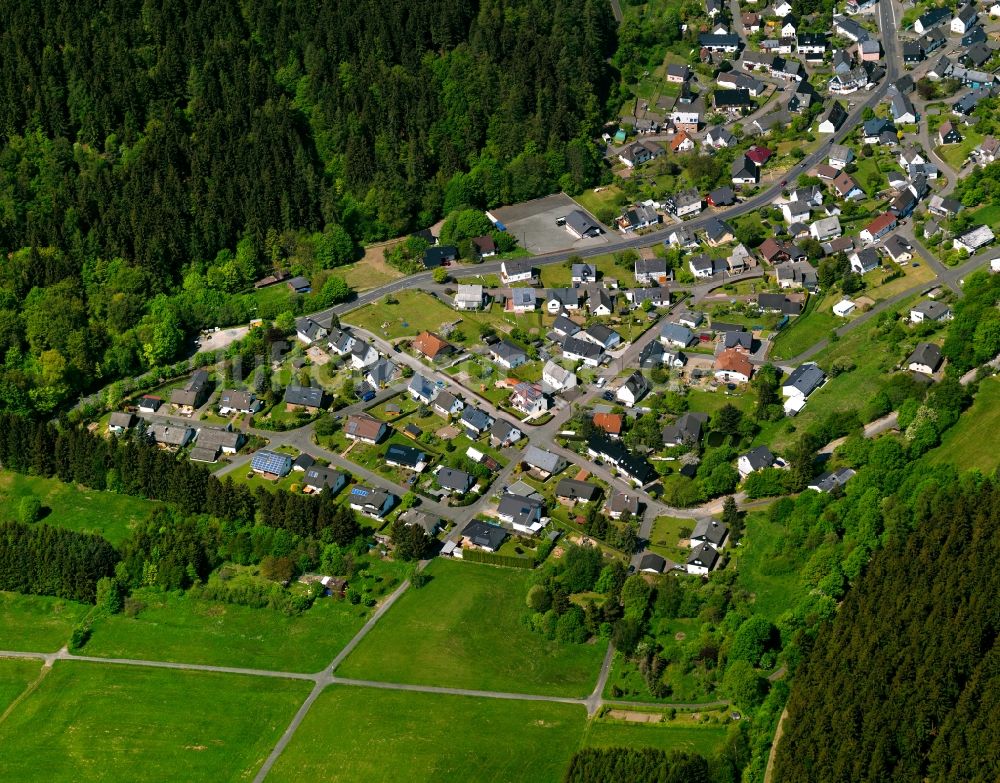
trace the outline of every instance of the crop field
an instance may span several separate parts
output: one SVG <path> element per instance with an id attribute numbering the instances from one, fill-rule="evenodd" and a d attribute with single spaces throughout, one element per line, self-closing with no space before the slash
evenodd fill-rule
<path id="1" fill-rule="evenodd" d="M 157 506 L 157 502 L 130 496 L 92 490 L 65 483 L 58 480 L 3 471 L 0 475 L 0 508 L 5 510 L 0 518 L 16 519 L 19 503 L 23 497 L 33 495 L 40 500 L 46 524 L 81 532 L 98 534 L 116 545 L 126 538 L 132 528 Z"/>
<path id="2" fill-rule="evenodd" d="M 510 783 L 556 783 L 561 780 L 568 761 L 577 748 L 586 718 L 581 706 L 335 686 L 323 692 L 268 777 L 269 783 L 296 782 L 307 780 L 350 783 L 361 781 L 368 783 L 406 781 L 410 783 Z"/>
<path id="3" fill-rule="evenodd" d="M 597 677 L 605 647 L 604 643 L 573 645 L 550 641 L 531 630 L 523 620 L 530 613 L 524 602 L 534 574 L 475 564 L 435 560 L 426 571 L 433 577 L 427 587 L 406 592 L 336 671 L 342 677 L 487 690 L 581 697 L 590 692 Z"/>
<path id="4" fill-rule="evenodd" d="M 0 592 L 0 649 L 17 651 L 54 652 L 67 643 L 75 626 L 87 613 L 91 607 L 62 599 L 45 596 L 22 595 L 10 592 Z"/>
<path id="5" fill-rule="evenodd" d="M 328 664 L 364 623 L 370 610 L 346 602 L 323 598 L 302 615 L 289 616 L 275 609 L 259 609 L 148 591 L 137 596 L 145 605 L 134 618 L 118 615 L 103 618 L 95 624 L 92 636 L 82 652 L 92 656 L 154 660 L 314 673 Z"/>
<path id="6" fill-rule="evenodd" d="M 309 682 L 221 674 L 59 661 L 35 690 L 15 707 L 0 726 L 0 769 L 5 779 L 23 783 L 61 781 L 129 781 L 135 783 L 170 780 L 212 781 L 249 779 L 260 766 L 308 692 Z"/>

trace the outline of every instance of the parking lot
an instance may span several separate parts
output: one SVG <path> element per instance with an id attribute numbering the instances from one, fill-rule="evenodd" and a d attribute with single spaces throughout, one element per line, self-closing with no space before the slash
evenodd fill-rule
<path id="1" fill-rule="evenodd" d="M 595 238 L 576 239 L 565 227 L 557 225 L 557 220 L 564 217 L 573 210 L 581 210 L 597 223 L 596 218 L 565 194 L 555 194 L 547 197 L 492 210 L 490 214 L 504 225 L 507 231 L 517 238 L 519 244 L 534 255 L 608 245 L 608 233 Z M 611 231 L 605 226 L 605 232 Z"/>

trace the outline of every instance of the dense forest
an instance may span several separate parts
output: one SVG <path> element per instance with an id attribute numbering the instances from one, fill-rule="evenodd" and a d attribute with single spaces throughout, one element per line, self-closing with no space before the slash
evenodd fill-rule
<path id="1" fill-rule="evenodd" d="M 914 493 L 901 521 L 916 528 L 907 536 L 896 536 L 884 551 L 877 554 L 833 622 L 820 633 L 795 678 L 783 738 L 778 746 L 775 779 L 787 783 L 814 781 L 995 781 L 1000 778 L 1000 721 L 1000 659 L 996 640 L 1000 624 L 1000 575 L 996 567 L 1000 551 L 1000 484 L 972 474 L 957 482 L 925 481 L 911 488 Z"/>
<path id="2" fill-rule="evenodd" d="M 0 408 L 52 412 L 76 391 L 174 359 L 193 328 L 248 320 L 255 302 L 238 296 L 274 266 L 309 275 L 352 260 L 357 242 L 399 235 L 465 206 L 482 207 L 579 187 L 598 176 L 600 157 L 592 141 L 599 130 L 614 79 L 606 59 L 615 48 L 615 26 L 607 0 L 433 0 L 412 4 L 375 2 L 140 0 L 4 2 L 0 9 L 0 251 L 9 257 L 0 273 Z"/>

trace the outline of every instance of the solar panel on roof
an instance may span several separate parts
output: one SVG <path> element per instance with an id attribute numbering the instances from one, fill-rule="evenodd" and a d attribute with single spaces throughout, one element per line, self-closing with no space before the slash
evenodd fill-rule
<path id="1" fill-rule="evenodd" d="M 366 496 L 370 492 L 365 488 L 359 487 L 355 487 L 351 489 L 351 494 L 355 496 Z"/>

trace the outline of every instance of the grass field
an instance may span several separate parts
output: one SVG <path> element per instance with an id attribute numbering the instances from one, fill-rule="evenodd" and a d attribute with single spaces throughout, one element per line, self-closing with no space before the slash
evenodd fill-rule
<path id="1" fill-rule="evenodd" d="M 981 223 L 987 225 L 994 226 L 1000 223 L 1000 204 L 989 204 L 976 210 L 971 216 L 975 223 Z"/>
<path id="2" fill-rule="evenodd" d="M 508 783 L 555 783 L 561 780 L 568 761 L 577 748 L 586 717 L 582 707 L 562 704 L 523 702 L 335 686 L 322 693 L 267 779 L 273 783 L 309 780 L 351 783 L 362 780 L 366 783 L 406 781 L 410 783 Z"/>
<path id="3" fill-rule="evenodd" d="M 313 673 L 328 664 L 364 623 L 369 611 L 341 600 L 323 599 L 302 615 L 289 616 L 273 609 L 257 609 L 166 594 L 146 593 L 139 596 L 146 605 L 135 618 L 117 615 L 102 619 L 95 625 L 92 637 L 85 647 L 86 655 L 148 659 Z"/>
<path id="4" fill-rule="evenodd" d="M 695 520 L 689 519 L 681 519 L 665 516 L 656 518 L 650 536 L 650 549 L 676 562 L 682 562 L 689 553 L 687 549 L 678 546 L 682 529 L 691 530 L 695 524 Z"/>
<path id="5" fill-rule="evenodd" d="M 827 337 L 833 329 L 845 323 L 846 320 L 834 315 L 831 308 L 841 298 L 839 294 L 810 298 L 806 311 L 801 315 L 795 318 L 782 330 L 774 341 L 770 356 L 779 359 L 787 359 L 798 355 L 820 340 Z"/>
<path id="6" fill-rule="evenodd" d="M 605 648 L 604 644 L 565 645 L 550 641 L 532 631 L 522 620 L 529 613 L 524 601 L 534 574 L 468 563 L 435 560 L 426 571 L 434 578 L 422 589 L 408 591 L 363 640 L 336 673 L 344 677 L 500 691 L 539 693 L 578 697 L 588 694 L 596 680 Z"/>
<path id="7" fill-rule="evenodd" d="M 575 200 L 589 212 L 594 215 L 603 208 L 610 208 L 617 211 L 623 205 L 627 203 L 627 198 L 618 186 L 613 185 L 604 187 L 597 191 L 589 189 L 575 197 Z"/>
<path id="8" fill-rule="evenodd" d="M 32 596 L 0 591 L 0 649 L 20 651 L 55 652 L 67 643 L 74 627 L 89 612 L 89 606 L 46 596 Z"/>
<path id="9" fill-rule="evenodd" d="M 42 669 L 42 662 L 38 660 L 18 659 L 2 659 L 0 663 L 0 715 L 24 692 L 28 685 L 38 678 Z"/>
<path id="10" fill-rule="evenodd" d="M 670 723 L 648 724 L 603 719 L 591 721 L 585 731 L 583 743 L 584 747 L 652 747 L 666 751 L 679 750 L 699 753 L 707 757 L 713 755 L 725 739 L 727 729 L 721 724 L 700 724 L 693 722 L 689 714 Z"/>
<path id="11" fill-rule="evenodd" d="M 755 513 L 748 516 L 742 546 L 731 550 L 740 585 L 755 596 L 754 611 L 775 622 L 781 614 L 795 605 L 804 591 L 798 572 L 803 563 L 780 554 L 780 544 L 786 530 L 782 527 L 769 521 L 765 513 Z"/>
<path id="12" fill-rule="evenodd" d="M 984 136 L 970 127 L 961 127 L 962 140 L 955 144 L 941 145 L 936 147 L 935 152 L 941 158 L 953 169 L 957 171 L 961 169 L 971 151 L 980 145 Z"/>
<path id="13" fill-rule="evenodd" d="M 479 345 L 481 341 L 477 324 L 488 323 L 501 332 L 509 332 L 516 324 L 527 331 L 534 329 L 541 332 L 541 312 L 516 316 L 503 312 L 501 304 L 494 303 L 489 310 L 478 312 L 460 312 L 452 309 L 439 300 L 422 291 L 400 291 L 396 296 L 399 303 L 395 305 L 386 305 L 382 302 L 366 306 L 350 313 L 344 320 L 390 340 L 408 336 L 414 336 L 424 330 L 439 331 L 443 324 L 461 321 L 460 329 L 464 339 L 460 341 L 451 336 L 450 341 L 470 345 Z"/>
<path id="14" fill-rule="evenodd" d="M 126 538 L 131 529 L 160 504 L 140 498 L 91 490 L 64 483 L 56 479 L 22 475 L 5 471 L 0 473 L 0 509 L 4 510 L 3 517 L 15 519 L 20 500 L 29 494 L 38 497 L 44 509 L 48 509 L 43 521 L 47 524 L 80 532 L 94 533 L 102 536 L 116 545 Z"/>
<path id="15" fill-rule="evenodd" d="M 212 781 L 249 779 L 254 774 L 310 689 L 310 682 L 72 662 L 58 662 L 36 690 L 13 710 L 0 728 L 0 768 L 5 779 L 29 783 L 33 781 L 129 781 L 133 783 L 170 780 Z"/>
<path id="16" fill-rule="evenodd" d="M 936 274 L 932 268 L 926 264 L 918 256 L 916 260 L 919 265 L 914 267 L 912 263 L 902 268 L 903 276 L 880 285 L 875 285 L 863 293 L 872 298 L 877 302 L 891 297 L 911 287 L 921 283 L 929 283 L 936 278 Z M 890 270 L 890 266 L 886 266 L 886 272 Z M 896 265 L 892 264 L 891 267 L 893 271 Z"/>
<path id="17" fill-rule="evenodd" d="M 995 446 L 991 448 L 988 442 L 983 440 L 985 433 L 996 433 L 1000 427 L 1000 379 L 993 377 L 981 382 L 979 391 L 972 406 L 962 415 L 958 423 L 944 434 L 941 445 L 927 454 L 926 459 L 935 464 L 950 463 L 960 470 L 977 469 L 991 474 L 1000 464 L 1000 452 Z"/>
<path id="18" fill-rule="evenodd" d="M 613 278 L 618 279 L 620 287 L 628 288 L 635 287 L 634 266 L 624 267 L 616 264 L 613 256 L 609 254 L 587 259 L 587 263 L 593 264 L 597 268 L 600 279 Z M 562 263 L 547 265 L 541 268 L 541 282 L 543 287 L 568 287 L 572 285 L 572 274 L 571 265 Z"/>

